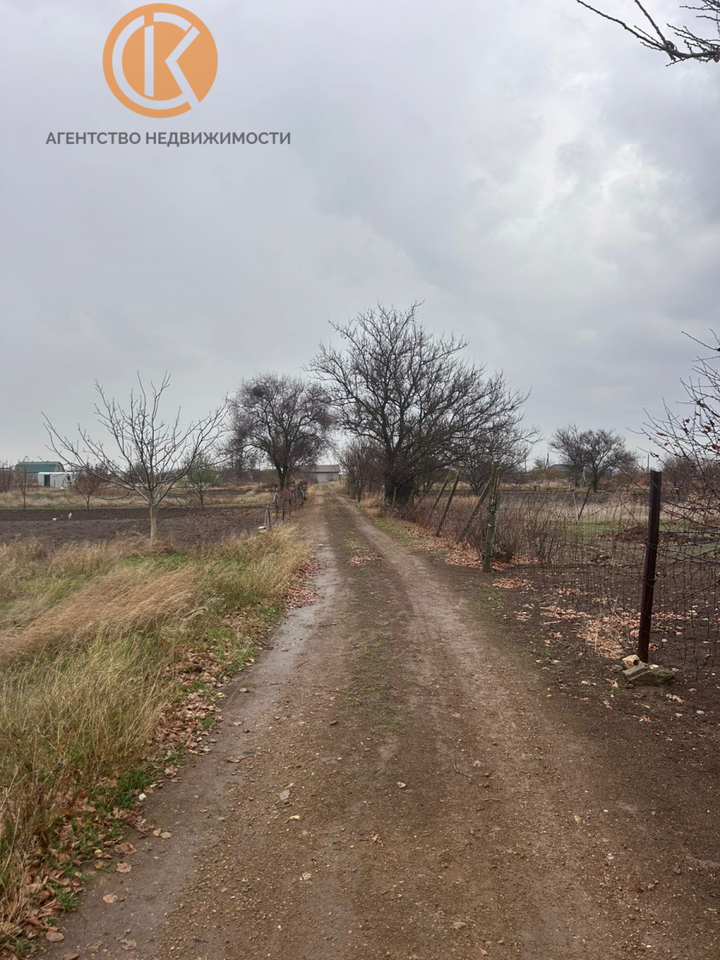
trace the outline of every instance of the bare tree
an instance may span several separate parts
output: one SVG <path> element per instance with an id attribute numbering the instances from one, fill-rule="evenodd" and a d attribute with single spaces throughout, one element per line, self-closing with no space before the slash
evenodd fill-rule
<path id="1" fill-rule="evenodd" d="M 90 510 L 90 505 L 92 497 L 97 495 L 107 481 L 100 468 L 93 469 L 89 465 L 85 465 L 82 469 L 73 474 L 73 478 L 68 487 L 84 500 L 87 510 Z"/>
<path id="2" fill-rule="evenodd" d="M 14 467 L 9 461 L 0 461 L 0 493 L 8 493 L 12 488 L 15 481 L 15 472 Z"/>
<path id="3" fill-rule="evenodd" d="M 251 450 L 275 469 L 281 490 L 285 490 L 293 474 L 300 469 L 315 464 L 327 445 L 332 420 L 327 393 L 317 384 L 309 383 L 301 378 L 265 373 L 243 381 L 235 398 L 230 401 L 232 419 L 231 430 L 231 446 L 236 450 Z"/>
<path id="4" fill-rule="evenodd" d="M 29 488 L 33 482 L 37 483 L 37 478 L 35 474 L 31 473 L 28 468 L 29 461 L 24 460 L 15 466 L 15 484 L 21 495 L 23 510 L 27 509 L 27 496 Z"/>
<path id="5" fill-rule="evenodd" d="M 672 63 L 693 60 L 707 62 L 720 62 L 720 0 L 698 0 L 697 5 L 682 5 L 682 9 L 691 11 L 697 15 L 697 19 L 711 23 L 717 36 L 710 38 L 699 35 L 687 26 L 678 26 L 667 25 L 666 29 L 674 35 L 674 40 L 670 39 L 640 0 L 631 0 L 640 13 L 642 27 L 607 13 L 582 0 L 576 0 L 579 4 L 605 19 L 617 24 L 637 39 L 643 46 L 666 55 Z"/>
<path id="6" fill-rule="evenodd" d="M 107 453 L 103 440 L 94 439 L 85 428 L 78 427 L 78 439 L 74 440 L 56 430 L 48 418 L 44 417 L 53 451 L 67 462 L 73 470 L 87 469 L 108 483 L 127 492 L 136 492 L 146 501 L 149 511 L 151 540 L 156 540 L 158 511 L 170 492 L 216 441 L 220 433 L 225 412 L 223 407 L 186 427 L 181 426 L 179 408 L 173 420 L 165 422 L 160 411 L 161 402 L 170 382 L 170 377 L 167 373 L 158 387 L 151 383 L 148 391 L 138 374 L 139 389 L 131 391 L 127 408 L 108 396 L 97 382 L 96 389 L 99 399 L 95 406 L 95 416 L 98 423 L 108 434 L 113 450 Z"/>
<path id="7" fill-rule="evenodd" d="M 199 504 L 201 508 L 205 507 L 209 492 L 218 482 L 220 474 L 214 462 L 207 456 L 203 456 L 191 465 L 186 475 L 186 482 L 193 497 Z"/>
<path id="8" fill-rule="evenodd" d="M 632 467 L 636 464 L 636 456 L 627 449 L 623 439 L 616 432 L 605 430 L 594 430 L 580 431 L 574 423 L 557 430 L 550 442 L 550 447 L 558 452 L 561 462 L 569 468 L 572 477 L 578 485 L 583 479 L 597 492 L 600 482 L 618 471 Z"/>
<path id="9" fill-rule="evenodd" d="M 694 363 L 691 376 L 681 382 L 687 398 L 675 409 L 664 403 L 664 415 L 660 417 L 649 417 L 643 432 L 653 444 L 656 451 L 660 451 L 675 485 L 685 497 L 691 494 L 692 510 L 702 505 L 716 511 L 720 508 L 720 372 L 717 368 L 720 340 L 713 334 L 715 341 L 714 345 L 700 344 L 704 348 L 713 352 L 714 356 L 706 358 L 700 357 Z"/>
<path id="10" fill-rule="evenodd" d="M 370 442 L 357 439 L 347 445 L 343 450 L 339 459 L 345 473 L 347 486 L 350 493 L 360 502 L 366 489 L 382 489 L 384 476 L 382 451 L 377 445 Z"/>
<path id="11" fill-rule="evenodd" d="M 453 337 L 434 337 L 417 320 L 418 303 L 405 310 L 380 306 L 362 313 L 344 326 L 332 325 L 343 341 L 344 350 L 322 345 L 310 368 L 328 386 L 341 427 L 352 437 L 370 443 L 382 451 L 385 495 L 388 501 L 406 502 L 413 496 L 420 483 L 440 467 L 463 462 L 469 442 L 506 410 L 516 408 L 524 398 L 507 390 L 502 373 L 485 378 L 483 369 L 464 362 L 459 356 L 466 343 Z"/>
<path id="12" fill-rule="evenodd" d="M 469 443 L 462 469 L 463 478 L 468 482 L 473 492 L 479 494 L 489 479 L 493 461 L 500 461 L 504 479 L 517 477 L 521 479 L 523 474 L 520 469 L 524 464 L 532 444 L 538 439 L 538 429 L 523 424 L 519 405 L 517 409 L 504 410 L 500 416 L 481 430 Z"/>

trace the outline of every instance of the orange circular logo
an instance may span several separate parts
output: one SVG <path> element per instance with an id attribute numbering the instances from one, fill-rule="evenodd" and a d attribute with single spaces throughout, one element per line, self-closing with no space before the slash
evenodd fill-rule
<path id="1" fill-rule="evenodd" d="M 116 98 L 128 108 L 141 115 L 160 118 L 172 117 L 187 112 L 204 99 L 214 83 L 218 64 L 217 50 L 212 34 L 201 20 L 189 11 L 173 4 L 151 3 L 137 8 L 118 21 L 111 31 L 104 48 L 103 65 L 106 80 Z"/>

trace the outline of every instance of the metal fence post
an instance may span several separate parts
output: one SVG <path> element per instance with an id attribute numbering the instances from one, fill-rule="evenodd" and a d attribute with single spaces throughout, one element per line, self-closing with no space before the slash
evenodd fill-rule
<path id="1" fill-rule="evenodd" d="M 653 604 L 660 526 L 662 473 L 659 471 L 650 471 L 650 498 L 647 541 L 644 572 L 640 624 L 638 640 L 638 658 L 645 663 L 649 662 L 649 647 L 652 618 Z"/>
<path id="2" fill-rule="evenodd" d="M 490 573 L 492 570 L 492 560 L 497 518 L 498 499 L 500 474 L 500 465 L 499 461 L 494 461 L 492 466 L 490 496 L 488 511 L 488 522 L 486 532 L 486 536 L 483 559 L 483 573 Z"/>

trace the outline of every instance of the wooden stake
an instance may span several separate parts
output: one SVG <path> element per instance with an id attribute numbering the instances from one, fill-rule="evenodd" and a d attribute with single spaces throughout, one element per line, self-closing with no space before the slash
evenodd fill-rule
<path id="1" fill-rule="evenodd" d="M 454 483 L 451 489 L 450 495 L 446 504 L 443 512 L 435 532 L 435 537 L 440 536 L 441 531 L 448 513 L 460 479 L 460 474 L 457 470 Z"/>
<path id="2" fill-rule="evenodd" d="M 435 500 L 428 516 L 428 520 L 431 518 L 449 482 L 453 472 L 451 468 L 451 470 L 449 470 L 447 475 Z"/>
<path id="3" fill-rule="evenodd" d="M 485 485 L 476 504 L 475 505 L 461 533 L 456 542 L 459 543 L 467 536 L 478 513 L 490 490 L 491 480 L 489 479 Z"/>
<path id="4" fill-rule="evenodd" d="M 500 476 L 500 465 L 499 461 L 494 461 L 492 466 L 488 520 L 483 560 L 483 573 L 492 573 L 492 561 L 494 541 L 496 529 L 499 486 Z"/>

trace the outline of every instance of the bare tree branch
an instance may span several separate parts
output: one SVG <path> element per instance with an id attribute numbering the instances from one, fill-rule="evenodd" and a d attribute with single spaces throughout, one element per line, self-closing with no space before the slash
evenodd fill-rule
<path id="1" fill-rule="evenodd" d="M 651 32 L 627 21 L 611 15 L 583 0 L 575 0 L 579 4 L 597 15 L 618 25 L 635 37 L 644 46 L 667 55 L 672 63 L 694 60 L 704 62 L 720 62 L 720 0 L 702 0 L 698 6 L 684 5 L 680 8 L 695 12 L 697 19 L 710 21 L 716 27 L 717 37 L 712 39 L 701 36 L 686 26 L 677 27 L 668 24 L 668 29 L 674 33 L 677 42 L 668 38 L 656 21 L 640 0 L 632 0 L 649 25 Z M 687 49 L 679 49 L 681 43 Z"/>

